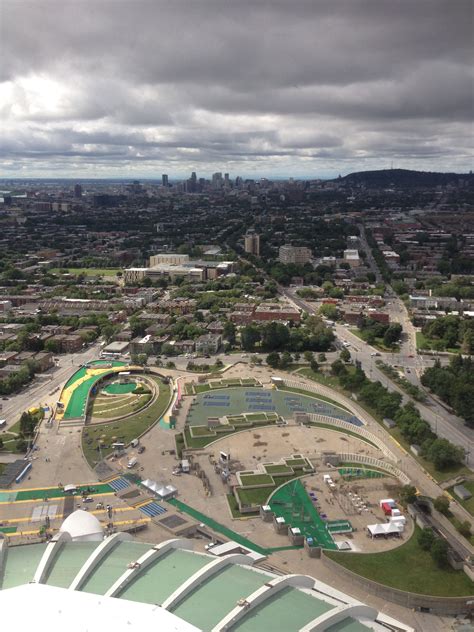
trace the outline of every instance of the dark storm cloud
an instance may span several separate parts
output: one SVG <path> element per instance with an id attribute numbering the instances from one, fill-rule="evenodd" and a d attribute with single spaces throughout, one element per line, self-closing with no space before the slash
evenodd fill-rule
<path id="1" fill-rule="evenodd" d="M 64 171 L 100 167 L 104 172 L 137 167 L 144 173 L 165 169 L 168 163 L 183 173 L 198 163 L 203 170 L 244 163 L 247 170 L 255 163 L 261 171 L 317 172 L 338 161 L 344 167 L 378 166 L 380 159 L 403 158 L 419 168 L 469 169 L 472 110 L 472 1 L 412 0 L 243 1 L 239 2 L 192 0 L 167 2 L 135 0 L 29 1 L 3 0 L 0 17 L 0 115 L 4 124 L 0 155 L 6 171 L 28 167 L 42 171 L 56 169 L 62 156 Z"/>

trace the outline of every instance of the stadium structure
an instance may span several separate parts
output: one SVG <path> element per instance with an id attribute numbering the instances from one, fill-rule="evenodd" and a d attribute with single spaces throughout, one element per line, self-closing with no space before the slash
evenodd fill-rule
<path id="1" fill-rule="evenodd" d="M 48 543 L 9 546 L 6 538 L 0 540 L 0 609 L 3 623 L 22 629 L 76 632 L 154 630 L 165 632 L 314 632 L 324 630 L 330 632 L 408 632 L 412 629 L 345 594 L 307 575 L 274 573 L 267 568 L 254 566 L 255 558 L 252 554 L 232 553 L 221 557 L 194 551 L 192 539 L 174 539 L 155 544 L 146 544 L 123 532 L 105 537 L 99 519 L 83 510 L 77 510 L 64 521 L 60 530 Z"/>

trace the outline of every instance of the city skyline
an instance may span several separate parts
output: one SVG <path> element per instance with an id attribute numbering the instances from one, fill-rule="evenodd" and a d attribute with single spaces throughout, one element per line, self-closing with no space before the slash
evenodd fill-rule
<path id="1" fill-rule="evenodd" d="M 60 3 L 53 0 L 19 3 L 8 0 L 2 4 L 1 27 L 0 110 L 3 121 L 0 178 L 160 178 L 163 172 L 175 179 L 187 178 L 192 171 L 207 175 L 219 170 L 253 178 L 330 178 L 355 171 L 395 167 L 417 170 L 467 172 L 472 168 L 472 4 L 463 0 L 453 3 L 433 1 L 410 2 L 324 2 L 219 4 L 210 1 L 198 3 L 124 2 L 114 4 L 113 13 L 109 2 Z"/>

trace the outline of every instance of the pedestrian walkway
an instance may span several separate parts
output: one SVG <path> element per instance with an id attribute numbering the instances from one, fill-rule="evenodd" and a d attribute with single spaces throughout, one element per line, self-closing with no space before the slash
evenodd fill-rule
<path id="1" fill-rule="evenodd" d="M 223 535 L 230 540 L 234 541 L 246 548 L 261 554 L 262 555 L 269 555 L 274 552 L 286 550 L 294 550 L 302 548 L 301 546 L 288 546 L 268 548 L 263 547 L 253 542 L 236 532 L 221 524 L 204 514 L 177 499 L 170 499 L 168 502 L 179 509 L 210 528 L 214 531 Z"/>

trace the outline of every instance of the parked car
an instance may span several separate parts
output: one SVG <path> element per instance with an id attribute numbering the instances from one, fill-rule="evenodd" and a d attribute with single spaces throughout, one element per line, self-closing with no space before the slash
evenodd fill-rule
<path id="1" fill-rule="evenodd" d="M 145 450 L 146 449 L 145 446 L 141 445 L 138 449 L 138 451 L 137 449 L 138 454 L 142 454 Z"/>

